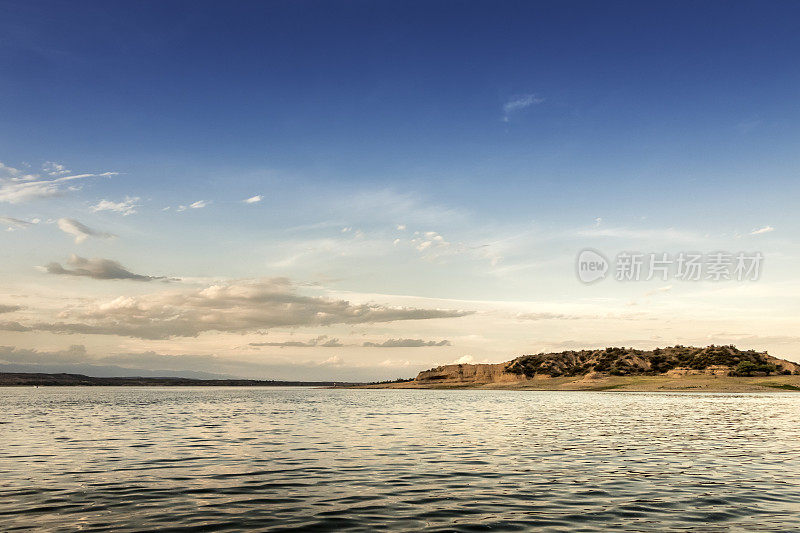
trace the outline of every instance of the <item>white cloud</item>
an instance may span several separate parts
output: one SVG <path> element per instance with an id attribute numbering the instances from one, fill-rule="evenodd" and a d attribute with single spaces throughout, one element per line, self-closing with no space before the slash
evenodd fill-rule
<path id="1" fill-rule="evenodd" d="M 8 166 L 0 162 L 0 179 L 15 181 L 31 181 L 39 178 L 39 174 L 25 174 L 22 170 Z"/>
<path id="2" fill-rule="evenodd" d="M 451 344 L 449 340 L 433 341 L 434 340 L 427 341 L 420 339 L 409 339 L 399 338 L 397 339 L 389 339 L 383 342 L 365 342 L 361 345 L 365 347 L 382 348 L 411 347 L 431 347 L 450 346 Z"/>
<path id="3" fill-rule="evenodd" d="M 60 176 L 68 174 L 72 171 L 66 169 L 64 165 L 55 162 L 47 161 L 42 166 L 42 170 L 50 176 Z"/>
<path id="4" fill-rule="evenodd" d="M 257 195 L 243 200 L 243 203 L 250 204 L 252 204 L 260 202 L 264 199 L 262 195 Z"/>
<path id="5" fill-rule="evenodd" d="M 532 312 L 528 313 L 517 313 L 515 316 L 516 319 L 523 320 L 537 321 L 546 320 L 574 320 L 584 318 L 596 318 L 596 317 L 565 314 L 564 313 L 542 312 Z"/>
<path id="6" fill-rule="evenodd" d="M 613 227 L 605 228 L 597 226 L 590 229 L 580 230 L 575 233 L 581 237 L 603 237 L 624 239 L 661 240 L 680 242 L 696 242 L 702 240 L 699 235 L 670 228 L 662 229 L 636 229 L 621 227 L 611 228 Z"/>
<path id="7" fill-rule="evenodd" d="M 112 300 L 82 303 L 78 307 L 63 311 L 58 315 L 61 320 L 73 319 L 72 322 L 39 323 L 28 324 L 12 323 L 0 324 L 1 329 L 20 331 L 50 331 L 55 333 L 116 335 L 147 339 L 166 339 L 176 337 L 195 337 L 204 332 L 214 331 L 238 333 L 282 327 L 325 326 L 336 324 L 361 324 L 462 317 L 473 312 L 450 309 L 428 309 L 408 307 L 392 307 L 376 304 L 352 304 L 348 301 L 299 295 L 294 285 L 285 277 L 262 280 L 247 280 L 216 284 L 194 291 L 168 291 L 138 296 L 121 296 Z"/>
<path id="8" fill-rule="evenodd" d="M 60 175 L 64 170 L 51 170 L 56 173 L 44 177 L 37 174 L 26 174 L 18 169 L 0 163 L 0 202 L 13 203 L 19 203 L 34 199 L 62 195 L 69 191 L 78 189 L 77 185 L 69 185 L 72 181 L 95 177 L 109 177 L 119 174 L 116 172 L 90 173 L 71 175 Z"/>
<path id="9" fill-rule="evenodd" d="M 79 244 L 85 241 L 89 236 L 107 239 L 116 237 L 112 234 L 98 231 L 91 228 L 74 219 L 66 218 L 62 218 L 57 221 L 58 228 L 62 231 L 75 237 L 75 242 Z"/>
<path id="10" fill-rule="evenodd" d="M 141 199 L 138 197 L 130 197 L 126 196 L 124 200 L 120 202 L 115 202 L 103 199 L 95 205 L 91 207 L 91 210 L 95 212 L 102 211 L 111 211 L 120 213 L 124 216 L 126 216 L 137 213 L 137 208 L 141 206 L 137 202 Z"/>
<path id="11" fill-rule="evenodd" d="M 206 207 L 210 202 L 204 200 L 200 200 L 187 205 L 189 206 L 183 205 L 179 205 L 176 210 L 180 212 L 186 211 L 188 209 L 201 209 Z"/>
<path id="12" fill-rule="evenodd" d="M 544 99 L 534 94 L 522 94 L 511 99 L 503 105 L 504 116 L 503 121 L 508 122 L 511 115 L 515 113 L 523 110 L 531 106 L 544 102 Z"/>
<path id="13" fill-rule="evenodd" d="M 407 360 L 401 360 L 387 359 L 378 364 L 382 367 L 393 368 L 407 368 L 412 366 L 411 362 Z"/>
<path id="14" fill-rule="evenodd" d="M 767 225 L 769 226 L 763 226 L 765 227 L 755 229 L 750 232 L 750 235 L 757 235 L 767 233 L 774 231 L 774 227 Z"/>
<path id="15" fill-rule="evenodd" d="M 450 246 L 450 243 L 444 240 L 442 236 L 436 232 L 432 231 L 428 231 L 411 240 L 412 243 L 418 251 L 433 254 L 437 254 Z"/>
<path id="16" fill-rule="evenodd" d="M 341 357 L 334 355 L 320 363 L 320 366 L 330 366 L 339 367 L 344 365 L 344 361 Z"/>

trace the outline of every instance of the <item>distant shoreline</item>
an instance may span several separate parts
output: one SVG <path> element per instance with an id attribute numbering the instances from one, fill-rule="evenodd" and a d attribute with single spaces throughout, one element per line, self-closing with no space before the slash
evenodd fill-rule
<path id="1" fill-rule="evenodd" d="M 191 386 L 195 387 L 208 386 L 251 387 L 277 387 L 281 386 L 300 387 L 350 387 L 367 385 L 366 383 L 358 382 L 323 381 L 289 381 L 267 380 L 227 379 L 203 379 L 172 377 L 95 377 L 78 374 L 56 373 L 0 373 L 0 386 Z"/>
<path id="2" fill-rule="evenodd" d="M 508 382 L 453 381 L 437 383 L 427 383 L 414 380 L 396 383 L 357 385 L 354 388 L 391 389 L 477 390 L 540 391 L 604 391 L 639 392 L 728 392 L 733 393 L 786 391 L 791 392 L 800 392 L 800 375 L 745 377 L 718 376 L 705 374 L 677 376 L 604 376 L 589 378 L 583 377 L 558 377 L 538 376 L 530 379 Z"/>

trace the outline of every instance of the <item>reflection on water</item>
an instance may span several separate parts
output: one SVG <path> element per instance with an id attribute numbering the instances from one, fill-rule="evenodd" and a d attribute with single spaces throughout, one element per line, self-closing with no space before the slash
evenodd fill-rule
<path id="1" fill-rule="evenodd" d="M 800 395 L 785 393 L 747 395 L 646 393 L 278 389 L 271 388 L 0 388 L 0 529 L 93 530 L 294 530 L 356 530 L 509 531 L 535 528 L 569 531 L 673 529 L 709 531 L 785 531 L 800 528 Z"/>

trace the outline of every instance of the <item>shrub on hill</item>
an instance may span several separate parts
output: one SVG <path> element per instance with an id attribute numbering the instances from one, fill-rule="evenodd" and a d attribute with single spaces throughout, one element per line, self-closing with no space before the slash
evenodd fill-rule
<path id="1" fill-rule="evenodd" d="M 758 364 L 748 360 L 740 362 L 737 366 L 730 371 L 728 375 L 735 376 L 751 376 L 762 373 L 767 376 L 779 370 L 776 365 L 769 363 L 764 363 Z"/>
<path id="2" fill-rule="evenodd" d="M 557 353 L 543 353 L 532 355 L 524 355 L 506 364 L 506 371 L 531 377 L 537 375 L 548 375 L 553 377 L 582 375 L 592 372 L 601 372 L 616 375 L 652 375 L 664 373 L 676 368 L 684 368 L 696 370 L 704 370 L 710 367 L 728 367 L 730 375 L 753 375 L 753 373 L 767 373 L 784 372 L 784 369 L 768 362 L 766 353 L 760 353 L 753 350 L 742 351 L 733 346 L 717 346 L 713 345 L 703 348 L 688 347 L 678 345 L 649 351 L 620 347 L 611 347 L 601 350 L 566 351 Z"/>

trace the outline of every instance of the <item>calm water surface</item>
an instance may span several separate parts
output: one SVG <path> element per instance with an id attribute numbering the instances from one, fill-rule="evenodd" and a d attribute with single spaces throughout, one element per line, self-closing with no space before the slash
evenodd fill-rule
<path id="1" fill-rule="evenodd" d="M 588 531 L 604 530 L 789 531 L 800 528 L 800 395 L 789 393 L 737 395 L 725 394 L 277 389 L 267 388 L 1 388 L 0 393 L 0 530 L 97 531 L 346 530 L 513 531 L 517 530 Z"/>

